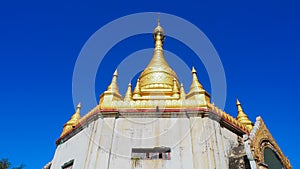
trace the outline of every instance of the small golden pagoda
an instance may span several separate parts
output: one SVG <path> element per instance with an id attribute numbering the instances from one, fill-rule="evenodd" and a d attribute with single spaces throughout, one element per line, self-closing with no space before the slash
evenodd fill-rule
<path id="1" fill-rule="evenodd" d="M 251 130 L 253 128 L 253 124 L 252 123 L 249 119 L 248 117 L 244 112 L 242 108 L 241 104 L 237 98 L 236 103 L 238 110 L 237 120 L 241 123 L 245 125 Z"/>
<path id="2" fill-rule="evenodd" d="M 78 124 L 81 117 L 80 112 L 81 107 L 81 103 L 80 102 L 77 106 L 75 113 L 71 116 L 70 120 L 64 125 L 63 132 L 62 131 L 61 136 L 65 135 L 65 134 L 73 129 Z"/>

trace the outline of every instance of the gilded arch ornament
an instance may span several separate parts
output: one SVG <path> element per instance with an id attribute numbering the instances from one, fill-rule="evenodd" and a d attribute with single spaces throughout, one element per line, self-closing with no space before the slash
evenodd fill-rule
<path id="1" fill-rule="evenodd" d="M 267 148 L 271 148 L 281 161 L 283 165 L 286 169 L 292 169 L 290 162 L 287 157 L 285 157 L 283 153 L 274 139 L 270 133 L 261 117 L 257 117 L 256 120 L 254 127 L 250 134 L 250 138 L 251 142 L 250 141 L 250 146 L 254 159 L 257 163 L 255 164 L 264 163 L 264 150 Z"/>

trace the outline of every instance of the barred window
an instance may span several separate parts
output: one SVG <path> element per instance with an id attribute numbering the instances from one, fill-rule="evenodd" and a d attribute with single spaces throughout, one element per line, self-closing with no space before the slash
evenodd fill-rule
<path id="1" fill-rule="evenodd" d="M 136 159 L 153 160 L 159 159 L 170 160 L 171 158 L 171 149 L 167 147 L 155 147 L 153 148 L 133 148 L 132 151 L 132 159 Z"/>

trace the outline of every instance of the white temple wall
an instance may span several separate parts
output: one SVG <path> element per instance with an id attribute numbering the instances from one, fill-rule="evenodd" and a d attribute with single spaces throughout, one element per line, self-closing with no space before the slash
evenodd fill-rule
<path id="1" fill-rule="evenodd" d="M 165 169 L 169 168 L 176 169 L 184 169 L 188 168 L 201 169 L 212 168 L 221 169 L 228 168 L 228 158 L 231 147 L 237 144 L 237 136 L 233 133 L 225 128 L 221 127 L 219 123 L 207 117 L 191 117 L 189 118 L 110 118 L 99 119 L 92 122 L 85 128 L 64 143 L 59 145 L 56 150 L 51 169 L 60 169 L 63 164 L 74 159 L 73 169 L 118 169 L 120 168 L 125 169 L 156 168 Z M 131 157 L 132 148 L 153 148 L 156 147 L 167 147 L 171 148 L 171 160 L 158 159 L 152 160 L 132 160 Z"/>
<path id="2" fill-rule="evenodd" d="M 95 127 L 96 120 L 95 122 L 90 123 L 88 127 L 84 129 L 72 137 L 67 141 L 57 146 L 54 158 L 52 161 L 52 165 L 51 168 L 56 169 L 61 169 L 61 166 L 67 162 L 68 162 L 73 159 L 75 159 L 74 161 L 74 165 L 72 165 L 76 168 L 84 168 L 84 164 L 83 162 L 87 152 L 90 139 L 89 139 L 88 135 L 91 135 L 92 131 Z"/>

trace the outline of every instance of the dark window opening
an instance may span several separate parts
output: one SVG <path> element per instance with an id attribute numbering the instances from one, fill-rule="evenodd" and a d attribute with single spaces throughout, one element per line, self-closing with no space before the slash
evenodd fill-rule
<path id="1" fill-rule="evenodd" d="M 71 160 L 65 163 L 60 167 L 63 169 L 72 169 L 73 167 L 74 160 L 75 159 Z"/>
<path id="2" fill-rule="evenodd" d="M 273 169 L 280 169 L 284 168 L 282 163 L 280 159 L 276 153 L 270 148 L 268 148 L 268 147 L 264 149 L 264 163 L 268 165 L 268 168 Z"/>
<path id="3" fill-rule="evenodd" d="M 163 158 L 162 154 L 164 153 L 159 153 L 159 159 L 162 159 Z"/>
<path id="4" fill-rule="evenodd" d="M 152 160 L 159 159 L 170 160 L 171 158 L 171 149 L 167 147 L 155 147 L 153 148 L 133 148 L 132 151 L 132 159 L 137 159 Z"/>

